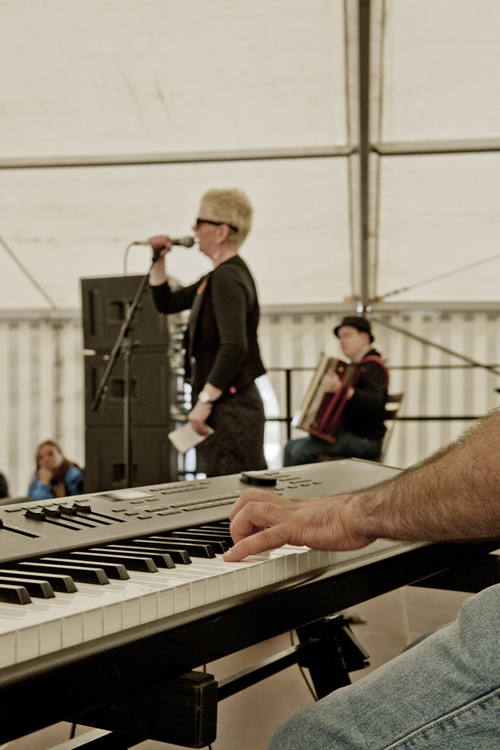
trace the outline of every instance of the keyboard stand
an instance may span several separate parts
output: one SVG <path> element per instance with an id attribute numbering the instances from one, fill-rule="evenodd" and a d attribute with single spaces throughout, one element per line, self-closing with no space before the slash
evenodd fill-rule
<path id="1" fill-rule="evenodd" d="M 299 660 L 300 665 L 308 668 L 313 682 L 318 699 L 324 697 L 336 689 L 350 684 L 349 672 L 369 667 L 369 656 L 354 635 L 345 616 L 337 614 L 301 627 L 296 631 L 301 642 L 311 644 L 304 660 Z"/>
<path id="2" fill-rule="evenodd" d="M 299 644 L 288 649 L 219 682 L 219 701 L 224 699 L 294 664 L 309 670 L 317 697 L 321 698 L 338 688 L 350 684 L 349 672 L 369 666 L 367 653 L 355 638 L 345 617 L 339 614 L 327 617 L 297 629 Z"/>
<path id="3" fill-rule="evenodd" d="M 297 629 L 298 644 L 217 683 L 211 674 L 193 671 L 167 682 L 154 685 L 147 690 L 127 695 L 103 707 L 71 718 L 76 723 L 112 731 L 98 734 L 94 745 L 90 736 L 82 735 L 70 744 L 65 743 L 52 750 L 72 750 L 78 748 L 101 750 L 122 750 L 147 739 L 156 740 L 194 748 L 204 748 L 215 740 L 217 723 L 217 703 L 294 664 L 308 668 L 317 698 L 321 698 L 338 688 L 350 684 L 349 672 L 369 666 L 368 655 L 356 639 L 343 615 L 332 615 Z M 78 744 L 79 738 L 84 744 Z"/>
<path id="4" fill-rule="evenodd" d="M 127 694 L 98 709 L 72 717 L 70 721 L 87 726 L 110 730 L 110 734 L 123 735 L 117 739 L 127 744 L 116 744 L 117 750 L 133 746 L 147 739 L 155 740 L 195 748 L 204 748 L 216 739 L 217 713 L 217 684 L 212 675 L 204 672 L 192 671 L 166 682 L 158 683 L 136 692 Z M 101 750 L 101 744 L 89 744 L 81 746 L 97 750 Z M 81 745 L 69 745 L 67 750 L 79 747 Z M 56 750 L 66 750 L 65 744 Z M 114 750 L 115 745 L 109 744 L 110 750 Z M 108 748 L 108 745 L 102 745 L 103 750 Z M 104 741 L 100 736 L 97 741 Z"/>

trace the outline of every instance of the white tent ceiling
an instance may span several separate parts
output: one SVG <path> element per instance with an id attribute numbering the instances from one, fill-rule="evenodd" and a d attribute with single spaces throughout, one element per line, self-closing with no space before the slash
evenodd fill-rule
<path id="1" fill-rule="evenodd" d="M 264 304 L 332 303 L 358 294 L 363 270 L 360 234 L 358 131 L 358 7 L 369 3 L 354 0 L 121 0 L 0 0 L 0 295 L 1 309 L 79 308 L 79 277 L 122 274 L 126 255 L 127 271 L 144 274 L 149 268 L 148 250 L 137 246 L 125 253 L 130 242 L 160 231 L 184 235 L 191 226 L 201 194 L 211 186 L 238 186 L 247 192 L 255 206 L 255 225 L 243 251 L 255 274 Z M 497 194 L 500 175 L 500 49 L 498 43 L 500 5 L 497 0 L 371 0 L 370 149 L 370 217 L 367 268 L 371 299 L 398 290 L 387 300 L 496 300 L 500 225 Z M 172 255 L 171 272 L 187 283 L 208 267 L 195 251 L 178 250 Z M 488 261 L 454 275 L 448 272 L 483 260 Z M 433 283 L 418 283 L 439 276 Z"/>

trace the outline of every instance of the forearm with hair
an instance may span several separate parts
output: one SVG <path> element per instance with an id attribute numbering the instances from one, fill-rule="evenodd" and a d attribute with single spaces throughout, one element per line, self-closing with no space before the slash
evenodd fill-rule
<path id="1" fill-rule="evenodd" d="M 437 461 L 454 449 L 463 442 L 478 429 L 492 416 L 496 413 L 496 409 L 485 416 L 478 419 L 461 434 L 456 440 L 443 446 L 433 453 L 421 461 L 407 468 L 404 473 L 412 472 Z"/>
<path id="2" fill-rule="evenodd" d="M 420 464 L 405 471 L 393 479 L 351 496 L 349 504 L 352 524 L 356 531 L 367 536 L 393 538 L 415 541 L 434 541 L 500 537 L 500 413 L 496 412 L 463 438 L 439 451 Z"/>

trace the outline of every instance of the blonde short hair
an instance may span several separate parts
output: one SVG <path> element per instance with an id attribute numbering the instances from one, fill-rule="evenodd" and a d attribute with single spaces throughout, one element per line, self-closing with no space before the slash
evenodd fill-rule
<path id="1" fill-rule="evenodd" d="M 212 189 L 203 194 L 202 201 L 206 206 L 210 214 L 210 218 L 228 225 L 231 229 L 227 242 L 235 248 L 239 248 L 247 236 L 251 228 L 253 209 L 251 204 L 248 198 L 244 192 L 238 189 Z"/>

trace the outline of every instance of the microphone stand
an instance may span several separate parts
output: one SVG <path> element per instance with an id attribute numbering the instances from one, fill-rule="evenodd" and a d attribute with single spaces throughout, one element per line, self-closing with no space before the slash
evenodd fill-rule
<path id="1" fill-rule="evenodd" d="M 156 259 L 154 257 L 149 271 L 142 279 L 132 302 L 129 306 L 115 343 L 109 356 L 108 362 L 90 407 L 92 411 L 96 411 L 100 403 L 106 396 L 108 388 L 108 381 L 120 353 L 123 355 L 124 367 L 123 436 L 123 450 L 126 487 L 132 487 L 132 455 L 131 432 L 131 376 L 130 367 L 132 351 L 141 342 L 132 342 L 128 335 L 150 274 L 151 269 Z"/>

